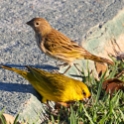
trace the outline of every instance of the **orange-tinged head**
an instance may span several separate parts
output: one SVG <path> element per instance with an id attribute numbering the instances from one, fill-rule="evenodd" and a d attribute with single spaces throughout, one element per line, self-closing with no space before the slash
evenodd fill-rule
<path id="1" fill-rule="evenodd" d="M 79 85 L 78 91 L 80 95 L 81 93 L 81 97 L 80 100 L 84 100 L 84 101 L 91 97 L 91 94 L 87 86 L 86 86 L 82 81 Z"/>
<path id="2" fill-rule="evenodd" d="M 34 29 L 35 33 L 40 34 L 42 35 L 40 36 L 44 36 L 50 33 L 52 29 L 52 28 L 48 22 L 48 21 L 43 18 L 33 18 L 33 19 L 27 22 L 26 24 L 30 26 Z"/>

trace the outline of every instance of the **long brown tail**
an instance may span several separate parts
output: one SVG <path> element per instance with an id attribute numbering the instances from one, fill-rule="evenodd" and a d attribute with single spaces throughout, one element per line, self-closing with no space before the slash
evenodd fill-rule
<path id="1" fill-rule="evenodd" d="M 85 55 L 85 59 L 93 60 L 93 61 L 105 63 L 112 65 L 114 65 L 114 62 L 106 58 L 101 57 L 91 54 L 86 56 Z"/>

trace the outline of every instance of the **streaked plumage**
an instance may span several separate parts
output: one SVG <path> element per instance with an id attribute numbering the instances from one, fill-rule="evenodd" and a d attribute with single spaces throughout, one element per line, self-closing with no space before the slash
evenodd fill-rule
<path id="1" fill-rule="evenodd" d="M 31 26 L 34 29 L 35 33 L 36 41 L 38 46 L 41 50 L 42 51 L 46 54 L 52 57 L 60 60 L 68 64 L 69 66 L 68 70 L 73 64 L 74 60 L 79 59 L 87 59 L 95 61 L 109 64 L 113 64 L 113 62 L 111 60 L 94 55 L 89 52 L 82 47 L 77 44 L 77 43 L 73 41 L 69 38 L 60 32 L 51 27 L 51 25 L 43 18 L 34 18 L 30 21 L 26 23 Z"/>

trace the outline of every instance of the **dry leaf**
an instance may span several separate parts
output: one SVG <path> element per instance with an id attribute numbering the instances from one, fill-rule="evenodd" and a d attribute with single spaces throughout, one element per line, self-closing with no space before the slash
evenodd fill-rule
<path id="1" fill-rule="evenodd" d="M 13 115 L 3 113 L 2 116 L 3 118 L 6 122 L 6 124 L 13 124 L 15 119 L 15 117 L 11 116 Z M 2 124 L 1 118 L 0 120 L 0 124 Z M 17 122 L 16 124 L 22 124 L 18 122 Z M 24 122 L 23 124 L 25 124 Z"/>
<path id="2" fill-rule="evenodd" d="M 122 90 L 124 91 L 124 82 L 118 79 L 114 78 L 115 79 L 110 79 L 103 82 L 102 88 L 108 93 L 110 93 L 111 97 L 112 95 L 115 91 Z"/>
<path id="3" fill-rule="evenodd" d="M 100 77 L 101 77 L 102 74 L 105 73 L 108 68 L 106 64 L 105 63 L 95 62 L 95 67 L 99 78 Z"/>
<path id="4" fill-rule="evenodd" d="M 6 121 L 6 124 L 13 124 L 15 119 L 14 117 L 8 114 L 5 114 L 4 112 L 3 117 Z M 1 120 L 0 119 L 0 124 L 2 124 Z"/>

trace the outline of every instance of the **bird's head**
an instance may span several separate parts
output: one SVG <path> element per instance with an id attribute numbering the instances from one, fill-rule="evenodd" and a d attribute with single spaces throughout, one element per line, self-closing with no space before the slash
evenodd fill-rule
<path id="1" fill-rule="evenodd" d="M 79 91 L 81 95 L 81 96 L 80 100 L 87 101 L 91 96 L 91 94 L 88 88 L 85 84 L 81 82 L 79 89 L 81 89 Z"/>
<path id="2" fill-rule="evenodd" d="M 33 18 L 33 19 L 27 22 L 26 24 L 32 27 L 34 30 L 36 34 L 42 34 L 40 35 L 44 36 L 50 33 L 52 29 L 52 28 L 48 22 L 48 21 L 43 18 Z"/>

